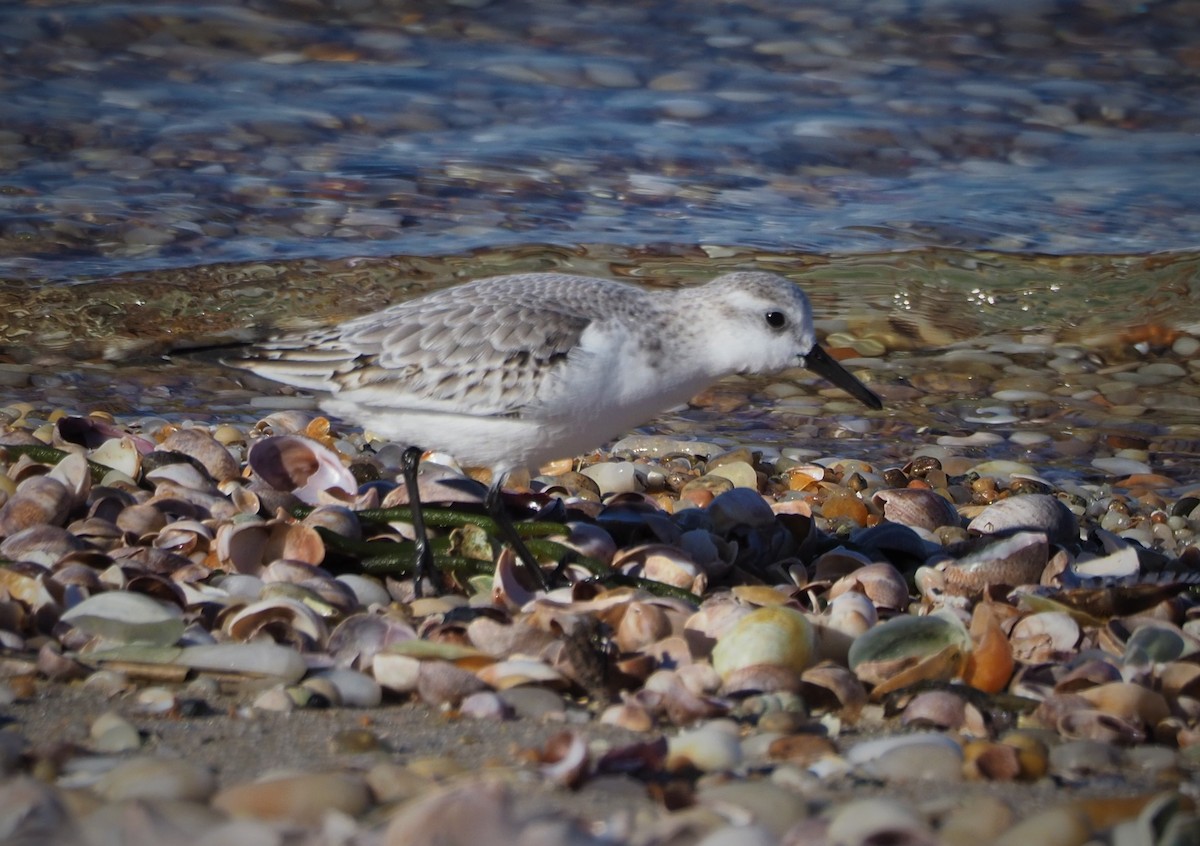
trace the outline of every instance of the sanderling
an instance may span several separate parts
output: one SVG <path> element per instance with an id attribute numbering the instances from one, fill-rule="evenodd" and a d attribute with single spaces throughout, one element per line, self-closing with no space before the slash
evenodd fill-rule
<path id="1" fill-rule="evenodd" d="M 520 557 L 545 587 L 547 578 L 517 536 L 500 500 L 501 484 L 510 471 L 587 451 L 687 400 L 721 377 L 805 366 L 870 407 L 881 408 L 881 400 L 817 345 L 809 300 L 794 282 L 765 272 L 733 272 L 702 286 L 653 291 L 609 280 L 556 273 L 531 273 L 492 277 L 441 290 L 326 329 L 271 340 L 230 364 L 282 383 L 327 394 L 319 405 L 324 411 L 409 446 L 403 471 L 416 514 L 416 471 L 421 447 L 445 450 L 465 465 L 491 467 L 494 479 L 484 503 Z M 421 525 L 416 525 L 420 573 L 433 576 L 432 561 Z"/>

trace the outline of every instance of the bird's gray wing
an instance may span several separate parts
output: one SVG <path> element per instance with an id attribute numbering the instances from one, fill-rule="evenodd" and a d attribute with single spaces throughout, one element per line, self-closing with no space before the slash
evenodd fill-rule
<path id="1" fill-rule="evenodd" d="M 340 399 L 377 407 L 491 415 L 510 415 L 535 402 L 542 385 L 564 366 L 590 321 L 576 310 L 536 298 L 500 294 L 486 299 L 465 295 L 462 288 L 445 290 L 324 330 L 281 338 L 261 345 L 248 357 L 231 363 L 264 377 L 306 389 L 336 393 Z"/>

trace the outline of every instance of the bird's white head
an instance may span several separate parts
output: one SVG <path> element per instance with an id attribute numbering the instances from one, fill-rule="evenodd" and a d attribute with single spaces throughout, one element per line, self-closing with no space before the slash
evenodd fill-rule
<path id="1" fill-rule="evenodd" d="M 834 360 L 816 341 L 811 305 L 806 295 L 794 282 L 774 274 L 762 272 L 735 272 L 718 277 L 702 288 L 707 306 L 725 329 L 727 334 L 714 339 L 708 353 L 731 373 L 767 373 L 798 365 L 807 367 L 873 409 L 882 407 L 879 398 Z"/>

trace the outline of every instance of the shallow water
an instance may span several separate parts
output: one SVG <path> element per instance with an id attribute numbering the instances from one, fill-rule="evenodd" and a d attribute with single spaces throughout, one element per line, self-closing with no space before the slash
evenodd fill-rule
<path id="1" fill-rule="evenodd" d="M 668 284 L 704 279 L 724 269 L 758 267 L 788 273 L 811 292 L 826 342 L 888 398 L 886 413 L 865 417 L 832 394 L 812 404 L 813 381 L 799 374 L 740 388 L 752 401 L 664 418 L 657 426 L 775 446 L 836 447 L 841 440 L 884 461 L 895 448 L 984 433 L 1001 441 L 962 447 L 1002 457 L 1026 456 L 1078 474 L 1095 473 L 1088 461 L 1126 447 L 1181 487 L 1200 480 L 1200 252 L 1200 201 L 1191 183 L 1200 159 L 1200 22 L 1187 4 L 916 2 L 681 4 L 216 2 L 192 6 L 38 1 L 0 7 L 0 332 L 5 360 L 0 401 L 124 414 L 206 418 L 247 413 L 248 392 L 200 358 L 155 358 L 171 351 L 247 339 L 365 311 L 425 289 L 488 273 L 555 268 Z M 1013 435 L 1052 437 L 1036 448 Z"/>

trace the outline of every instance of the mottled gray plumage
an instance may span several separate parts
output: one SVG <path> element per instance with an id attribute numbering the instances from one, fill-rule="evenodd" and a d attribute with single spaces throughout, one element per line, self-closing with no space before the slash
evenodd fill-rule
<path id="1" fill-rule="evenodd" d="M 796 284 L 770 273 L 730 273 L 700 287 L 652 291 L 613 281 L 554 273 L 493 277 L 442 290 L 324 330 L 273 340 L 233 364 L 274 380 L 328 394 L 321 408 L 402 442 L 446 450 L 464 462 L 508 470 L 589 449 L 688 398 L 722 376 L 740 372 L 766 372 L 804 363 L 816 348 L 809 303 Z M 870 405 L 879 401 L 835 364 L 834 380 Z"/>

